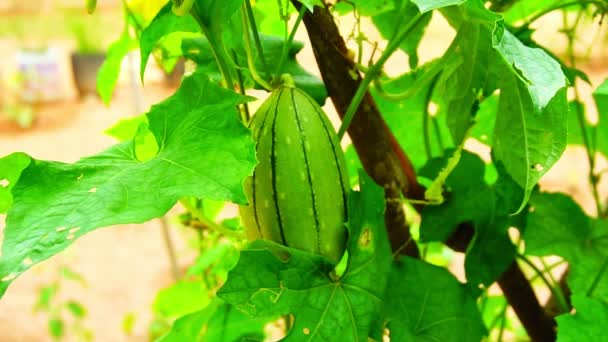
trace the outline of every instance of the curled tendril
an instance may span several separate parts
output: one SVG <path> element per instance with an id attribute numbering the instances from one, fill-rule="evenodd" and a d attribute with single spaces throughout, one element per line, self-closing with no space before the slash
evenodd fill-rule
<path id="1" fill-rule="evenodd" d="M 173 0 L 173 4 L 172 9 L 173 13 L 179 16 L 182 16 L 188 14 L 193 5 L 194 1 L 195 0 Z"/>

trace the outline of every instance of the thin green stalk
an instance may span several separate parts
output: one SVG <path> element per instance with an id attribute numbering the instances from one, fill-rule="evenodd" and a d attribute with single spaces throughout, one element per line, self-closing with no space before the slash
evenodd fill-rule
<path id="1" fill-rule="evenodd" d="M 594 279 L 592 283 L 592 284 L 587 292 L 587 297 L 591 297 L 593 293 L 597 287 L 600 281 L 605 274 L 608 270 L 608 257 L 606 257 L 600 269 Z"/>
<path id="2" fill-rule="evenodd" d="M 521 27 L 527 27 L 533 22 L 551 12 L 565 8 L 573 6 L 578 6 L 576 5 L 582 6 L 590 4 L 594 4 L 603 11 L 607 8 L 605 3 L 599 0 L 577 0 L 573 1 L 556 5 L 556 6 L 549 8 L 535 15 L 526 21 L 526 23 Z"/>
<path id="3" fill-rule="evenodd" d="M 550 274 L 550 270 L 551 271 L 558 266 L 562 265 L 563 264 L 567 262 L 563 259 L 559 261 L 549 265 L 546 264 L 541 257 L 541 261 L 543 264 L 543 268 L 544 266 L 543 272 Z M 540 278 L 539 275 L 536 274 L 531 277 L 529 281 L 533 282 Z M 551 274 L 550 279 L 553 283 L 557 283 L 557 282 Z"/>
<path id="4" fill-rule="evenodd" d="M 200 225 L 213 230 L 223 235 L 239 239 L 243 239 L 245 235 L 240 232 L 234 231 L 208 218 L 203 214 L 202 209 L 197 208 L 191 204 L 190 204 L 188 200 L 180 200 L 180 202 L 200 224 Z"/>
<path id="5" fill-rule="evenodd" d="M 431 83 L 435 82 L 443 68 L 443 67 L 440 63 L 436 63 L 430 70 L 426 72 L 407 89 L 400 93 L 390 93 L 385 90 L 380 79 L 374 80 L 374 85 L 378 91 L 378 95 L 390 101 L 401 101 L 406 100 L 410 98 L 416 94 L 419 90 L 425 87 Z"/>
<path id="6" fill-rule="evenodd" d="M 521 254 L 518 254 L 517 257 L 533 269 L 533 270 L 550 290 L 557 300 L 558 304 L 560 308 L 561 312 L 568 312 L 569 306 L 567 301 L 563 292 L 556 283 L 554 284 L 549 281 L 542 270 L 541 270 L 525 256 Z"/>
<path id="7" fill-rule="evenodd" d="M 423 115 L 424 115 L 423 122 L 423 134 L 426 156 L 429 161 L 432 157 L 432 150 L 430 142 L 429 121 L 431 116 L 429 110 L 429 108 L 437 79 L 439 78 L 436 74 L 432 80 L 426 95 L 425 100 L 425 107 Z"/>
<path id="8" fill-rule="evenodd" d="M 492 331 L 494 328 L 498 323 L 498 322 L 503 320 L 506 314 L 507 309 L 508 307 L 508 303 L 505 303 L 505 304 L 498 315 L 497 314 L 488 326 L 488 331 Z"/>
<path id="9" fill-rule="evenodd" d="M 595 173 L 595 167 L 596 163 L 595 156 L 595 150 L 590 141 L 586 127 L 586 120 L 582 111 L 578 110 L 576 112 L 578 122 L 586 152 L 589 168 L 588 178 L 590 185 L 596 208 L 596 213 L 597 217 L 601 217 L 603 212 L 601 201 L 598 188 L 599 179 Z M 563 20 L 565 29 L 565 33 L 568 41 L 567 51 L 572 69 L 576 67 L 576 60 L 574 50 L 574 31 L 582 17 L 582 12 L 580 12 L 572 26 L 569 27 L 566 13 L 563 14 Z M 580 98 L 575 79 L 573 86 L 575 94 L 575 99 L 580 102 Z"/>
<path id="10" fill-rule="evenodd" d="M 386 48 L 376 63 L 371 66 L 360 84 L 348 108 L 338 132 L 338 137 L 341 140 L 350 124 L 371 83 L 378 75 L 381 71 L 383 66 L 392 54 L 396 51 L 400 44 L 409 34 L 418 23 L 422 16 L 420 13 L 407 24 L 403 30 L 390 40 Z"/>
<path id="11" fill-rule="evenodd" d="M 243 109 L 241 112 L 241 118 L 242 122 L 246 125 L 249 123 L 250 119 L 250 114 L 248 104 L 246 101 L 245 103 L 241 104 L 243 105 Z M 238 81 L 240 94 L 245 96 L 246 95 L 244 83 L 242 75 L 240 68 L 237 68 L 236 70 Z M 233 56 L 236 61 L 237 56 L 235 51 L 233 49 Z"/>
<path id="12" fill-rule="evenodd" d="M 258 73 L 253 59 L 252 52 L 252 48 L 250 39 L 249 28 L 248 20 L 245 12 L 241 12 L 241 21 L 243 30 L 245 45 L 245 51 L 246 51 L 248 67 L 252 77 L 255 81 L 267 90 L 270 91 L 272 90 L 272 86 L 261 77 Z"/>
<path id="13" fill-rule="evenodd" d="M 265 73 L 268 72 L 268 65 L 266 61 L 258 30 L 250 1 L 251 0 L 245 0 L 245 10 L 247 14 L 249 24 L 251 28 L 254 39 L 254 43 L 255 43 L 262 66 Z"/>
<path id="14" fill-rule="evenodd" d="M 276 79 L 279 79 L 283 69 L 288 57 L 289 49 L 291 46 L 295 37 L 295 35 L 300 24 L 307 9 L 305 6 L 302 6 L 299 12 L 298 16 L 294 25 L 288 37 L 283 46 L 280 60 L 275 72 Z"/>

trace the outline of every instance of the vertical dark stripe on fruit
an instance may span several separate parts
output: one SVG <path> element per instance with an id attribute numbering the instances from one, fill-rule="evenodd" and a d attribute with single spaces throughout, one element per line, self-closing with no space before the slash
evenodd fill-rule
<path id="1" fill-rule="evenodd" d="M 316 237 L 317 245 L 317 252 L 320 252 L 320 235 L 317 205 L 315 197 L 315 192 L 312 183 L 312 179 L 310 171 L 310 167 L 306 150 L 305 143 L 305 134 L 300 121 L 298 111 L 296 106 L 296 102 L 293 95 L 294 91 L 293 89 L 290 89 L 292 104 L 294 108 L 294 114 L 297 126 L 300 133 L 301 146 L 303 154 L 307 177 L 308 184 L 311 194 L 311 199 L 312 205 L 315 224 Z"/>
<path id="2" fill-rule="evenodd" d="M 280 207 L 278 203 L 278 195 L 276 189 L 277 184 L 276 177 L 276 151 L 275 147 L 276 143 L 276 123 L 278 115 L 278 109 L 280 102 L 281 97 L 285 91 L 282 89 L 277 97 L 277 105 L 275 108 L 275 112 L 272 126 L 271 137 L 271 162 L 272 184 L 272 191 L 274 204 L 277 216 L 277 218 L 280 234 L 281 234 L 282 244 L 286 245 L 286 241 L 283 229 L 282 221 L 281 216 Z"/>
<path id="3" fill-rule="evenodd" d="M 323 118 L 324 114 L 319 112 L 316 103 L 312 102 L 312 100 L 307 95 L 306 98 L 311 104 L 318 116 L 324 128 L 327 138 L 329 141 L 332 148 L 332 153 L 334 157 L 335 162 L 338 169 L 340 184 L 342 191 L 343 206 L 344 216 L 345 220 L 347 217 L 347 189 L 345 188 L 343 171 L 340 165 L 339 159 L 335 148 L 342 148 L 339 146 L 335 146 L 334 142 L 331 138 L 331 134 L 329 130 L 334 128 L 328 128 Z"/>

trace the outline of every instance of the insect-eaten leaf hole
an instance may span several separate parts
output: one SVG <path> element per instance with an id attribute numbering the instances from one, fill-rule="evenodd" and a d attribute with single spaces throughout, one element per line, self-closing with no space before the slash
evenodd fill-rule
<path id="1" fill-rule="evenodd" d="M 370 229 L 368 228 L 364 228 L 364 229 L 360 235 L 358 242 L 359 246 L 363 248 L 366 248 L 370 246 L 370 243 L 372 239 L 372 234 Z"/>

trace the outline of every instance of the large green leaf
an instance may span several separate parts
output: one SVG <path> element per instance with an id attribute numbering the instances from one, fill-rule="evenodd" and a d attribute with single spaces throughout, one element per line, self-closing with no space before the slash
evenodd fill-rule
<path id="1" fill-rule="evenodd" d="M 406 256 L 396 263 L 391 272 L 385 296 L 385 317 L 390 333 L 391 341 L 440 341 L 444 342 L 481 341 L 486 332 L 481 315 L 477 308 L 475 298 L 470 289 L 457 281 L 447 270 Z"/>
<path id="2" fill-rule="evenodd" d="M 586 294 L 598 277 L 600 277 L 592 297 L 608 302 L 608 274 L 601 275 L 602 269 L 608 257 L 608 221 L 604 220 L 593 219 L 585 215 L 581 208 L 567 195 L 556 193 L 539 193 L 532 196 L 530 200 L 531 207 L 528 215 L 524 238 L 526 245 L 526 253 L 539 256 L 558 255 L 570 262 L 570 273 L 568 277 L 568 283 L 573 293 Z"/>
<path id="3" fill-rule="evenodd" d="M 599 341 L 604 340 L 608 335 L 608 325 L 605 323 L 608 322 L 608 302 L 603 302 L 595 299 L 589 298 L 581 294 L 574 294 L 572 297 L 573 306 L 577 311 L 556 317 L 558 325 L 558 337 L 557 341 L 562 342 Z"/>
<path id="4" fill-rule="evenodd" d="M 524 206 L 533 188 L 540 179 L 560 158 L 567 144 L 567 111 L 568 107 L 565 88 L 559 91 L 556 95 L 543 110 L 538 110 L 522 81 L 512 75 L 506 75 L 501 93 L 495 127 L 494 153 L 495 161 L 502 162 L 508 172 L 513 178 L 525 191 L 520 210 Z"/>
<path id="5" fill-rule="evenodd" d="M 20 177 L 23 170 L 30 164 L 31 160 L 29 156 L 23 153 L 13 153 L 0 159 L 0 213 L 5 213 L 11 206 L 13 201 L 13 197 L 11 193 L 11 190 L 15 185 Z"/>
<path id="6" fill-rule="evenodd" d="M 361 192 L 352 192 L 349 198 L 349 220 L 348 263 L 344 274 L 340 278 L 330 274 L 333 267 L 323 257 L 260 240 L 253 243 L 249 248 L 242 251 L 238 264 L 229 274 L 228 281 L 217 294 L 224 300 L 253 315 L 294 315 L 294 323 L 285 340 L 292 341 L 325 341 L 339 338 L 346 341 L 367 341 L 370 333 L 378 330 L 378 316 L 391 261 L 391 253 L 384 226 L 383 190 L 364 174 L 360 180 Z"/>
<path id="7" fill-rule="evenodd" d="M 495 160 L 503 163 L 506 170 L 525 191 L 519 209 L 523 208 L 535 184 L 555 163 L 564 151 L 566 144 L 567 123 L 566 78 L 558 62 L 542 49 L 528 47 L 506 29 L 502 17 L 485 8 L 480 0 L 469 0 L 457 6 L 442 9 L 442 13 L 458 31 L 457 39 L 443 59 L 446 65 L 455 64 L 460 57 L 463 61 L 454 72 L 458 77 L 448 86 L 448 125 L 457 142 L 464 137 L 464 133 L 473 120 L 468 115 L 474 108 L 480 94 L 489 95 L 500 88 L 500 98 L 493 138 L 487 140 L 494 142 Z M 491 41 L 492 50 L 486 48 Z M 463 43 L 457 44 L 460 39 Z"/>
<path id="8" fill-rule="evenodd" d="M 242 203 L 246 201 L 242 187 L 242 180 L 251 173 L 255 164 L 254 145 L 249 132 L 239 121 L 235 106 L 247 98 L 212 84 L 203 75 L 195 74 L 183 82 L 176 94 L 152 108 L 147 115 L 151 131 L 157 140 L 159 151 L 155 157 L 145 162 L 140 161 L 135 157 L 133 141 L 118 144 L 97 155 L 85 158 L 73 164 L 35 160 L 25 169 L 13 190 L 14 204 L 8 213 L 0 262 L 0 295 L 4 292 L 12 280 L 33 265 L 63 250 L 78 237 L 96 228 L 123 223 L 139 223 L 165 214 L 179 198 L 187 196 L 234 201 Z"/>

